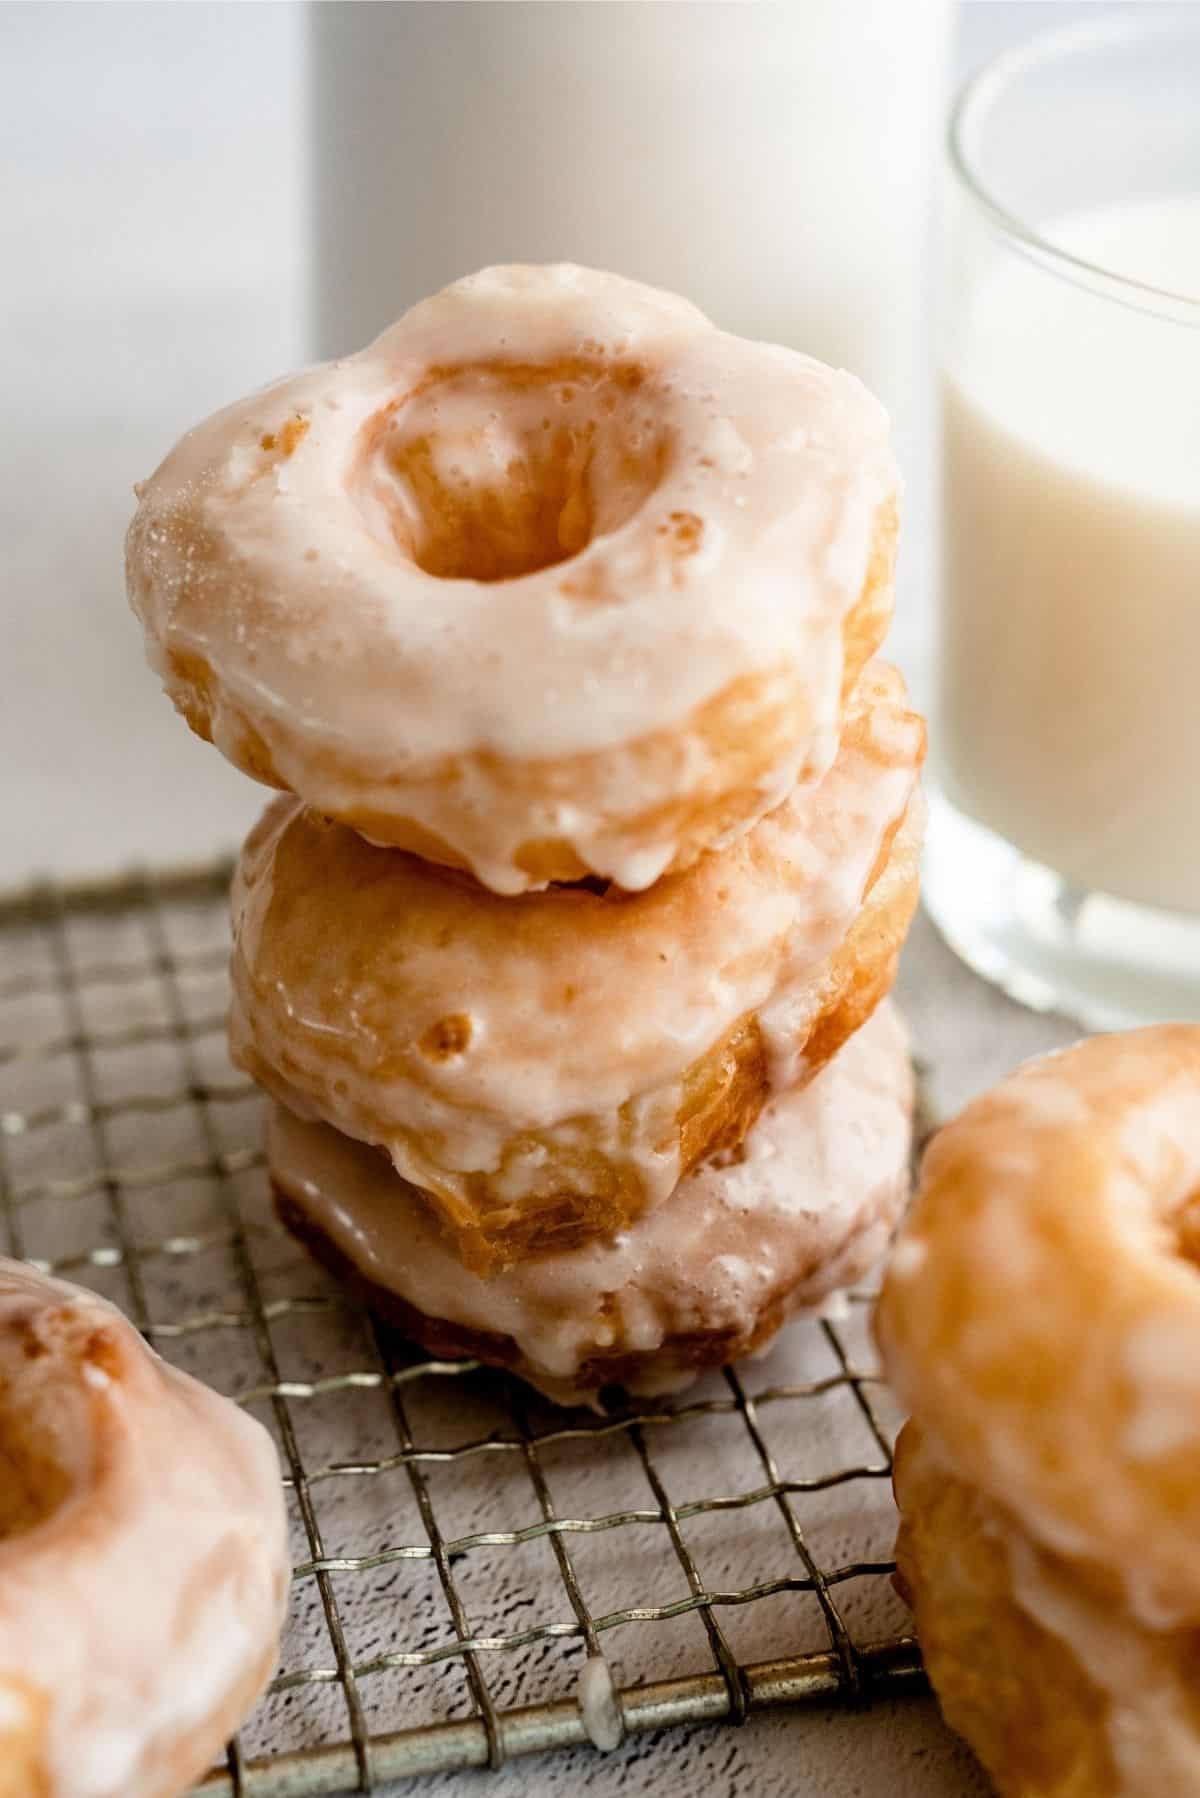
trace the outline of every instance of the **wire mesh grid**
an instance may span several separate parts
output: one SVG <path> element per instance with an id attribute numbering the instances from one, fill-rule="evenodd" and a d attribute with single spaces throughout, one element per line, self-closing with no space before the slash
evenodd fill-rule
<path id="1" fill-rule="evenodd" d="M 840 1317 L 795 1324 L 765 1360 L 710 1376 L 679 1402 L 632 1405 L 609 1397 L 603 1414 L 558 1411 L 509 1378 L 468 1363 L 433 1361 L 372 1320 L 311 1262 L 274 1219 L 263 1169 L 260 1099 L 227 1063 L 224 1034 L 228 869 L 67 891 L 48 884 L 0 904 L 0 1197 L 9 1253 L 94 1288 L 121 1306 L 163 1355 L 236 1399 L 269 1427 L 279 1449 L 293 1532 L 295 1581 L 280 1670 L 263 1702 L 198 1791 L 266 1798 L 372 1789 L 401 1776 L 499 1764 L 517 1755 L 589 1741 L 596 1724 L 578 1689 L 585 1664 L 612 1678 L 620 1733 L 746 1717 L 761 1708 L 808 1702 L 862 1702 L 924 1687 L 918 1653 L 891 1587 L 891 1448 L 897 1419 L 871 1365 L 865 1294 L 854 1294 Z"/>

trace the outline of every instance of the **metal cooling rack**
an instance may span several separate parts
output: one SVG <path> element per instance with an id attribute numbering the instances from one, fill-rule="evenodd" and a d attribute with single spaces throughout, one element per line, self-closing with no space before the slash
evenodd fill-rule
<path id="1" fill-rule="evenodd" d="M 871 1364 L 864 1294 L 839 1319 L 795 1325 L 765 1360 L 707 1378 L 682 1402 L 567 1414 L 477 1364 L 430 1361 L 356 1308 L 274 1222 L 262 1169 L 260 1100 L 225 1059 L 226 869 L 67 891 L 48 884 L 0 904 L 0 1200 L 9 1251 L 115 1299 L 163 1354 L 237 1399 L 268 1425 L 279 1448 L 293 1527 L 295 1582 L 280 1675 L 226 1757 L 197 1791 L 268 1798 L 373 1789 L 397 1777 L 485 1765 L 590 1739 L 577 1688 L 585 1661 L 600 1656 L 612 1672 L 623 1734 L 746 1717 L 767 1707 L 867 1700 L 924 1688 L 918 1653 L 890 1587 L 892 1412 Z"/>

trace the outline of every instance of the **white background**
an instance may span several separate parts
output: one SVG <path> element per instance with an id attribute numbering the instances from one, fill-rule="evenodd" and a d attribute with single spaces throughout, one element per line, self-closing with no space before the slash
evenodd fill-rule
<path id="1" fill-rule="evenodd" d="M 5 177 L 0 215 L 0 392 L 0 517 L 8 653 L 0 663 L 0 762 L 5 786 L 0 888 L 39 872 L 100 873 L 142 858 L 160 863 L 196 859 L 233 842 L 261 807 L 263 794 L 181 726 L 142 661 L 140 633 L 124 601 L 122 545 L 135 480 L 149 473 L 179 432 L 224 402 L 302 359 L 303 8 L 291 5 L 17 5 L 0 8 L 0 136 Z"/>
<path id="2" fill-rule="evenodd" d="M 0 463 L 0 541 L 3 545 L 6 652 L 0 660 L 0 761 L 5 827 L 0 836 L 0 890 L 41 873 L 100 874 L 138 862 L 189 862 L 234 845 L 262 804 L 263 794 L 182 728 L 142 663 L 139 633 L 124 604 L 121 549 L 134 480 L 148 473 L 181 430 L 225 401 L 302 361 L 308 336 L 305 8 L 291 4 L 16 4 L 0 6 L 0 155 L 6 174 L 0 218 Z M 916 504 L 907 516 L 902 598 L 892 648 L 922 691 L 926 685 L 931 547 L 927 506 Z M 1079 8 L 976 0 L 964 10 L 960 68 L 1002 42 Z"/>

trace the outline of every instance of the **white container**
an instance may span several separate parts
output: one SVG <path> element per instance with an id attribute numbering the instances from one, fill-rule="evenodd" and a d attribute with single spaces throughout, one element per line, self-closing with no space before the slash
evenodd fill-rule
<path id="1" fill-rule="evenodd" d="M 1200 767 L 1200 267 L 1200 14 L 1150 7 L 1042 38 L 984 73 L 960 105 L 953 140 L 959 194 L 945 359 L 942 644 L 933 760 L 942 800 L 935 807 L 925 895 L 946 934 L 975 965 L 1027 1001 L 1056 1005 L 1097 1026 L 1200 1014 L 1200 849 L 1195 796 Z"/>
<path id="2" fill-rule="evenodd" d="M 572 260 L 604 267 L 683 292 L 729 330 L 794 345 L 861 374 L 908 427 L 920 385 L 926 214 L 942 111 L 949 0 L 796 0 L 793 4 L 534 3 L 390 4 L 313 7 L 316 350 L 323 357 L 358 347 L 424 294 L 487 262 Z"/>

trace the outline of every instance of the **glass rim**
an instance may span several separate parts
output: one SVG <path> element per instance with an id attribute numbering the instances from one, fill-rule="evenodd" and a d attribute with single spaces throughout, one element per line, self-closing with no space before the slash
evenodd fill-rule
<path id="1" fill-rule="evenodd" d="M 974 154 L 979 131 L 993 103 L 1024 74 L 1047 63 L 1091 49 L 1164 36 L 1178 36 L 1200 46 L 1200 7 L 1172 7 L 1170 15 L 1123 8 L 1115 16 L 1081 21 L 1039 32 L 1023 43 L 994 56 L 964 82 L 951 106 L 946 135 L 948 163 L 969 198 L 1027 255 L 1053 273 L 1119 303 L 1200 328 L 1200 296 L 1182 293 L 1131 277 L 1063 249 L 993 195 L 978 170 Z"/>

